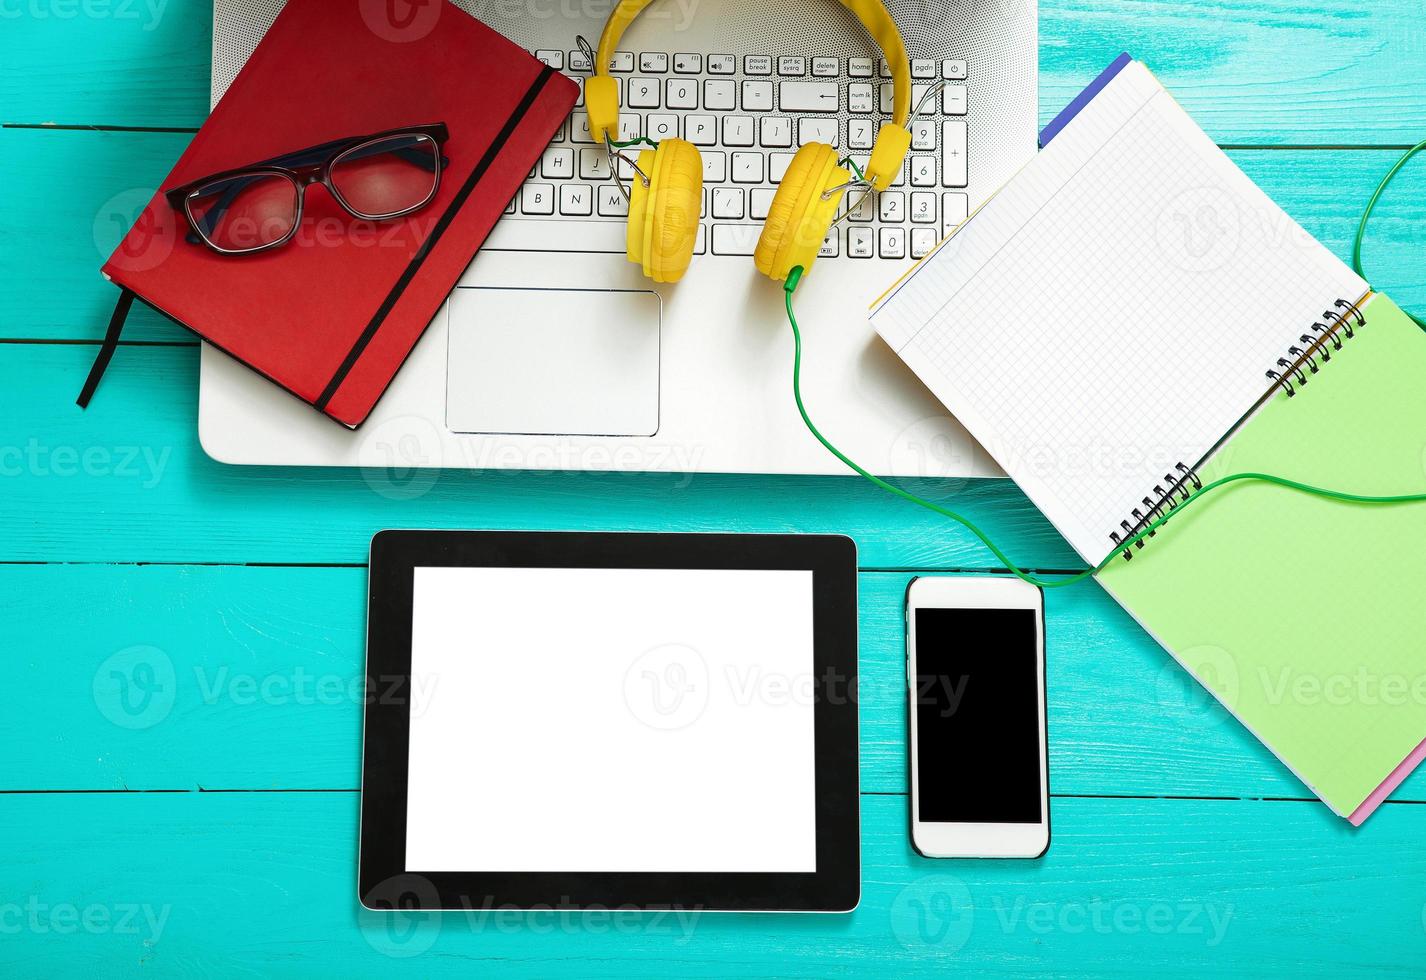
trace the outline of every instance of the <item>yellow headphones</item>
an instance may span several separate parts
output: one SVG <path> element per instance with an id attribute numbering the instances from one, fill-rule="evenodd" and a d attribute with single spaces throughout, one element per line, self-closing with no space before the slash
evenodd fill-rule
<path id="1" fill-rule="evenodd" d="M 898 30 L 882 0 L 840 0 L 860 21 L 876 42 L 891 70 L 894 85 L 893 120 L 881 126 L 865 170 L 855 178 L 831 145 L 810 141 L 795 154 L 773 198 L 753 257 L 759 271 L 777 281 L 785 280 L 794 267 L 810 271 L 846 191 L 858 185 L 879 191 L 887 188 L 898 173 L 909 150 L 912 86 L 909 59 Z M 627 256 L 656 282 L 678 282 L 689 266 L 695 246 L 702 202 L 702 158 L 696 146 L 682 139 L 667 138 L 638 154 L 629 200 Z M 652 0 L 620 0 L 605 26 L 593 62 L 593 73 L 584 84 L 591 136 L 616 154 L 620 89 L 608 69 L 625 30 Z"/>

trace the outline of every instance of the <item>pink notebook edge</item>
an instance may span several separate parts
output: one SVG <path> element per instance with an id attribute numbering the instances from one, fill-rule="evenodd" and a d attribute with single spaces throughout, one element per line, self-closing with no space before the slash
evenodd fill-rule
<path id="1" fill-rule="evenodd" d="M 1399 786 L 1426 758 L 1426 738 L 1403 759 L 1401 763 L 1347 816 L 1347 820 L 1355 827 L 1361 826 L 1365 821 Z"/>

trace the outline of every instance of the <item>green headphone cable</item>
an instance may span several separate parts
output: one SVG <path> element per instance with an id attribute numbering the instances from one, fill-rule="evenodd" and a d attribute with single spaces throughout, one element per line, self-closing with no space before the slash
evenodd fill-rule
<path id="1" fill-rule="evenodd" d="M 801 392 L 802 339 L 793 306 L 793 296 L 804 270 L 794 266 L 785 282 L 785 305 L 794 340 L 793 393 L 802 420 L 813 436 L 833 455 L 851 469 L 875 485 L 899 497 L 957 522 L 971 532 L 1016 577 L 1040 588 L 1056 588 L 1075 584 L 1094 575 L 1109 565 L 1116 556 L 1153 534 L 1169 520 L 1215 489 L 1240 481 L 1265 483 L 1322 498 L 1343 502 L 1369 504 L 1426 503 L 1426 492 L 1390 495 L 1359 494 L 1318 487 L 1271 474 L 1244 472 L 1224 476 L 1192 491 L 1177 505 L 1116 546 L 1096 565 L 1073 574 L 1052 579 L 1041 578 L 1015 564 L 995 542 L 970 519 L 948 508 L 927 500 L 876 476 L 843 453 L 820 432 L 807 412 Z M 1361 276 L 1360 250 L 1368 220 L 1382 192 L 1409 159 L 1426 148 L 1425 140 L 1406 153 L 1386 175 L 1375 190 L 1358 226 L 1352 254 L 1352 268 Z M 1426 324 L 1417 316 L 1407 313 L 1412 320 L 1426 329 Z"/>
<path id="2" fill-rule="evenodd" d="M 1354 237 L 1351 256 L 1351 268 L 1365 280 L 1361 258 L 1362 248 L 1368 222 L 1382 194 L 1404 166 L 1416 155 L 1426 149 L 1426 141 L 1422 141 L 1405 152 L 1390 169 L 1379 183 L 1371 195 L 1357 227 Z M 1402 310 L 1409 318 L 1419 326 L 1426 330 L 1426 320 L 1410 311 Z"/>

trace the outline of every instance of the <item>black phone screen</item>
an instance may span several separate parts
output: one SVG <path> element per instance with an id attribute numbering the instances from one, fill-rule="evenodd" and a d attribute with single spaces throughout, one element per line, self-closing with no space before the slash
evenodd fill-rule
<path id="1" fill-rule="evenodd" d="M 915 612 L 916 673 L 912 707 L 917 740 L 917 808 L 914 817 L 918 822 L 1039 823 L 1043 819 L 1041 792 L 1041 716 L 1037 655 L 1037 613 L 1031 609 L 917 608 Z"/>

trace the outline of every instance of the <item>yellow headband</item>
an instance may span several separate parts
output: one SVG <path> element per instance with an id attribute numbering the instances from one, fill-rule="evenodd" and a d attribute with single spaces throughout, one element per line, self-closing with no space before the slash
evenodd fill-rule
<path id="1" fill-rule="evenodd" d="M 880 190 L 885 188 L 899 169 L 909 147 L 909 133 L 906 129 L 911 111 L 912 83 L 908 58 L 900 33 L 882 0 L 839 0 L 859 20 L 878 45 L 891 70 L 894 87 L 892 122 L 884 125 L 879 134 L 865 173 Z M 605 25 L 594 61 L 594 73 L 586 82 L 586 108 L 589 114 L 591 135 L 597 141 L 617 138 L 619 106 L 617 84 L 608 74 L 611 61 L 625 30 L 653 0 L 620 0 Z"/>

